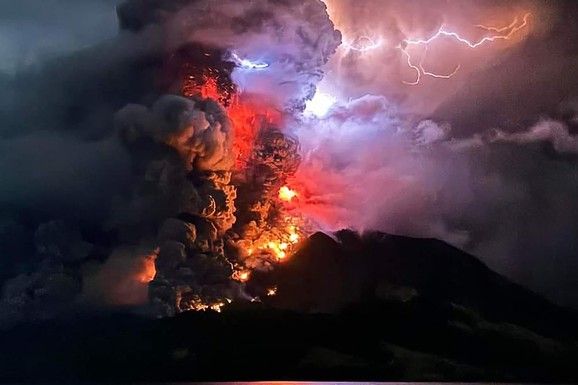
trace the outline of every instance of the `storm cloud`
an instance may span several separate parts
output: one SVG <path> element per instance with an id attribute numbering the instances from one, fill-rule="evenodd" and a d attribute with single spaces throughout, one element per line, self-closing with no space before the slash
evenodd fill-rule
<path id="1" fill-rule="evenodd" d="M 352 226 L 358 229 L 378 229 L 400 234 L 441 238 L 479 256 L 493 268 L 561 303 L 575 306 L 578 293 L 574 278 L 578 271 L 576 237 L 578 208 L 573 197 L 578 193 L 576 162 L 576 60 L 578 52 L 572 42 L 577 32 L 571 20 L 578 12 L 578 8 L 573 2 L 515 2 L 477 1 L 453 3 L 412 1 L 396 2 L 328 2 L 330 12 L 350 45 L 381 41 L 379 49 L 361 52 L 343 46 L 334 57 L 320 90 L 337 96 L 338 101 L 325 117 L 296 125 L 306 157 L 294 183 L 305 190 L 300 208 L 327 229 Z M 423 78 L 419 85 L 407 85 L 416 78 L 399 47 L 405 39 L 427 39 L 443 25 L 472 39 L 477 38 L 475 24 L 502 26 L 526 13 L 530 14 L 528 27 L 510 40 L 474 50 L 444 38 L 428 49 L 427 63 L 430 70 L 445 73 L 460 65 L 460 71 L 450 79 Z"/>

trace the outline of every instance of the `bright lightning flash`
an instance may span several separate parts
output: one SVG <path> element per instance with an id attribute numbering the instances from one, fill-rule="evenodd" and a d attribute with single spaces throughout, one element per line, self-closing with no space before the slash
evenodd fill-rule
<path id="1" fill-rule="evenodd" d="M 510 25 L 502 28 L 489 27 L 481 25 L 477 25 L 476 27 L 484 29 L 488 31 L 494 31 L 500 33 L 508 30 L 510 31 L 506 34 L 490 36 L 486 36 L 476 42 L 471 42 L 464 38 L 460 37 L 458 33 L 445 30 L 445 26 L 442 25 L 436 34 L 426 40 L 414 39 L 407 39 L 403 41 L 408 45 L 426 45 L 441 37 L 450 37 L 472 48 L 476 48 L 486 43 L 498 40 L 508 40 L 517 32 L 528 25 L 529 18 L 531 14 L 528 13 L 523 16 L 522 24 L 518 25 L 519 20 L 515 19 Z"/>
<path id="2" fill-rule="evenodd" d="M 480 28 L 492 34 L 484 37 L 476 41 L 471 41 L 462 37 L 456 32 L 448 30 L 443 24 L 434 35 L 426 39 L 405 39 L 401 44 L 397 46 L 406 58 L 407 64 L 416 74 L 416 80 L 411 82 L 404 81 L 403 84 L 414 85 L 418 85 L 423 76 L 427 76 L 442 79 L 449 79 L 459 72 L 461 65 L 458 64 L 452 72 L 447 74 L 440 74 L 429 71 L 425 69 L 424 64 L 430 44 L 439 39 L 444 38 L 452 39 L 461 44 L 473 49 L 477 48 L 485 44 L 502 40 L 508 40 L 529 24 L 529 19 L 532 13 L 526 13 L 521 20 L 518 18 L 514 19 L 509 25 L 502 27 L 496 27 L 481 25 L 475 25 L 476 28 Z M 361 36 L 352 43 L 344 40 L 343 45 L 351 51 L 364 52 L 373 51 L 383 46 L 383 39 L 373 39 L 367 36 Z M 407 48 L 412 46 L 424 46 L 424 51 L 421 60 L 417 63 L 412 59 L 412 55 Z"/>
<path id="3" fill-rule="evenodd" d="M 366 52 L 374 50 L 381 47 L 383 43 L 381 39 L 375 40 L 368 36 L 362 36 L 358 38 L 357 37 L 356 41 L 351 43 L 345 40 L 341 43 L 348 49 L 353 51 L 362 52 Z"/>
<path id="4" fill-rule="evenodd" d="M 485 36 L 477 41 L 471 41 L 462 37 L 456 32 L 446 30 L 443 24 L 437 32 L 437 33 L 427 39 L 406 39 L 398 47 L 406 57 L 408 66 L 416 72 L 416 80 L 412 82 L 403 82 L 409 85 L 416 85 L 420 83 L 422 76 L 429 76 L 435 78 L 449 79 L 455 75 L 460 69 L 460 64 L 450 74 L 444 75 L 438 74 L 425 70 L 424 63 L 429 45 L 436 40 L 444 37 L 453 39 L 459 43 L 473 49 L 477 48 L 487 43 L 503 40 L 508 40 L 519 31 L 528 25 L 531 14 L 526 12 L 521 21 L 517 18 L 508 25 L 500 28 L 481 25 L 474 26 L 490 32 L 498 33 L 490 36 Z M 410 53 L 406 49 L 411 46 L 421 46 L 426 47 L 423 56 L 419 63 L 414 64 Z"/>
<path id="5" fill-rule="evenodd" d="M 268 63 L 258 62 L 254 62 L 250 60 L 242 58 L 235 53 L 230 54 L 236 63 L 236 64 L 245 69 L 249 69 L 256 70 L 268 68 L 270 66 Z"/>
<path id="6" fill-rule="evenodd" d="M 318 91 L 315 95 L 312 100 L 306 102 L 306 107 L 305 111 L 307 114 L 316 116 L 321 118 L 327 115 L 331 108 L 337 101 L 335 97 L 329 94 Z"/>

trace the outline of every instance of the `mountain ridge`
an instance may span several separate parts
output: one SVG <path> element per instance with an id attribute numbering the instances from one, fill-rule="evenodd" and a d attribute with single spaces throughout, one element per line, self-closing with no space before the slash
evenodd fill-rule
<path id="1" fill-rule="evenodd" d="M 71 318 L 24 324 L 0 332 L 0 381 L 237 381 L 304 380 L 331 381 L 428 381 L 577 382 L 578 339 L 576 335 L 576 313 L 548 302 L 538 295 L 494 272 L 476 258 L 440 241 L 402 237 L 380 233 L 359 234 L 343 230 L 332 236 L 320 233 L 309 238 L 290 259 L 271 272 L 254 273 L 246 289 L 256 293 L 274 283 L 278 289 L 276 296 L 260 296 L 262 302 L 233 302 L 221 312 L 187 312 L 173 318 L 153 319 L 122 312 L 87 314 Z"/>

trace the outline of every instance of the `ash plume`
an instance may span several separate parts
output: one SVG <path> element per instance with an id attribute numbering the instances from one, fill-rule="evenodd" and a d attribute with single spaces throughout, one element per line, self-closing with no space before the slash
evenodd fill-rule
<path id="1" fill-rule="evenodd" d="M 190 286 L 196 282 L 190 274 L 203 270 L 221 277 L 224 286 L 229 285 L 230 268 L 224 259 L 222 242 L 216 239 L 229 229 L 235 221 L 234 212 L 235 188 L 230 185 L 230 169 L 233 164 L 231 148 L 232 126 L 221 106 L 210 100 L 193 100 L 176 96 L 164 96 L 149 108 L 138 105 L 128 105 L 116 115 L 116 137 L 125 149 L 132 163 L 131 188 L 117 193 L 110 203 L 108 216 L 100 230 L 114 235 L 112 254 L 108 257 L 102 246 L 85 242 L 78 229 L 53 222 L 40 225 L 36 231 L 37 253 L 42 258 L 41 267 L 31 275 L 25 273 L 7 282 L 2 306 L 22 317 L 43 317 L 59 311 L 63 295 L 69 302 L 82 301 L 97 305 L 140 305 L 148 302 L 148 284 L 156 275 L 155 288 L 171 274 L 182 275 L 189 271 L 186 281 Z M 196 263 L 203 262 L 193 270 L 164 263 L 165 259 L 174 258 L 174 250 L 181 250 L 185 260 L 187 250 L 194 256 Z M 168 266 L 167 270 L 154 268 L 156 258 L 160 267 Z M 94 264 L 100 259 L 105 261 L 101 266 Z M 178 220 L 178 216 L 185 216 L 186 220 Z M 65 282 L 54 287 L 53 282 Z M 211 285 L 202 285 L 204 291 Z M 185 290 L 182 282 L 179 290 Z M 14 286 L 22 290 L 11 290 Z"/>
<path id="2" fill-rule="evenodd" d="M 232 76 L 238 87 L 246 93 L 269 98 L 274 105 L 282 108 L 302 110 L 306 101 L 314 95 L 316 85 L 323 77 L 323 67 L 339 45 L 341 37 L 327 16 L 325 6 L 321 1 L 311 0 L 298 2 L 263 0 L 249 2 L 205 0 L 192 0 L 176 1 L 158 0 L 150 1 L 128 0 L 119 7 L 120 27 L 137 33 L 153 25 L 161 25 L 166 47 L 178 47 L 189 42 L 199 42 L 209 46 L 219 47 L 246 58 L 267 63 L 266 71 L 246 71 L 241 68 Z"/>
<path id="3" fill-rule="evenodd" d="M 569 2 L 551 6 L 536 2 L 436 2 L 328 1 L 330 16 L 322 1 L 127 0 L 117 8 L 121 32 L 115 38 L 0 79 L 0 172 L 7 180 L 0 188 L 0 245 L 9 255 L 1 261 L 0 284 L 4 282 L 0 307 L 8 321 L 48 317 L 76 306 L 137 305 L 151 301 L 162 315 L 192 309 L 219 308 L 232 299 L 245 297 L 242 280 L 230 277 L 243 269 L 269 269 L 272 255 L 280 259 L 291 237 L 301 236 L 275 196 L 280 186 L 287 184 L 299 193 L 289 206 L 317 229 L 331 231 L 346 227 L 440 238 L 482 257 L 489 265 L 562 303 L 575 304 L 578 299 L 574 278 L 577 223 L 575 153 L 575 47 L 567 43 L 576 31 L 570 17 L 578 12 Z M 475 35 L 474 24 L 504 25 L 526 10 L 532 13 L 531 25 L 509 41 L 478 51 L 459 50 L 446 41 L 428 52 L 428 66 L 437 71 L 461 63 L 461 71 L 450 79 L 427 79 L 414 88 L 402 82 L 413 74 L 397 47 L 407 38 L 428 36 L 443 23 Z M 339 100 L 323 118 L 301 115 L 316 90 L 331 93 Z M 369 53 L 346 51 L 346 45 L 375 34 L 384 36 L 384 49 Z M 261 63 L 259 70 L 242 64 Z M 248 140 L 240 147 L 235 135 Z"/>
<path id="4" fill-rule="evenodd" d="M 121 30 L 118 37 L 67 56 L 46 59 L 35 67 L 2 79 L 5 85 L 0 99 L 2 166 L 10 183 L 4 184 L 0 196 L 3 225 L 2 248 L 15 251 L 3 262 L 1 306 L 6 324 L 20 320 L 50 317 L 79 307 L 134 306 L 151 302 L 161 315 L 209 307 L 217 310 L 231 298 L 244 297 L 240 283 L 231 279 L 234 266 L 224 255 L 234 238 L 229 233 L 236 220 L 235 204 L 238 181 L 233 183 L 235 158 L 233 146 L 234 129 L 227 110 L 198 91 L 216 74 L 219 95 L 211 95 L 226 105 L 238 88 L 249 98 L 269 97 L 267 109 L 301 111 L 323 75 L 322 67 L 339 43 L 340 36 L 328 18 L 323 3 L 312 0 L 295 7 L 287 2 L 265 1 L 244 6 L 237 2 L 191 1 L 126 1 L 118 10 Z M 266 74 L 245 73 L 233 59 L 233 53 L 250 58 L 260 56 L 270 64 Z M 38 240 L 33 247 L 22 247 L 48 228 L 59 243 Z M 272 127 L 262 127 L 264 138 Z M 279 131 L 281 141 L 291 142 Z M 274 145 L 266 139 L 262 145 Z"/>
<path id="5" fill-rule="evenodd" d="M 176 96 L 165 96 L 155 103 L 150 110 L 143 106 L 128 106 L 117 114 L 117 125 L 122 136 L 134 153 L 141 157 L 142 178 L 135 186 L 130 202 L 119 202 L 116 211 L 124 220 L 120 221 L 123 227 L 128 227 L 132 236 L 142 237 L 147 230 L 143 225 L 153 225 L 149 230 L 158 231 L 158 267 L 151 294 L 153 302 L 168 308 L 163 311 L 170 315 L 180 311 L 194 309 L 203 304 L 225 300 L 231 272 L 224 254 L 223 236 L 235 222 L 235 208 L 236 188 L 230 184 L 232 167 L 234 163 L 232 148 L 232 130 L 231 123 L 222 107 L 212 100 L 193 100 Z M 205 298 L 212 285 L 226 286 L 207 295 L 224 297 L 209 300 Z"/>
<path id="6" fill-rule="evenodd" d="M 574 306 L 578 292 L 573 280 L 577 267 L 575 258 L 576 244 L 570 234 L 576 230 L 575 206 L 571 197 L 576 194 L 575 155 L 575 72 L 576 48 L 569 43 L 577 35 L 570 18 L 578 11 L 574 3 L 504 2 L 387 2 L 368 1 L 363 3 L 327 1 L 333 20 L 349 44 L 364 36 L 383 39 L 381 48 L 362 53 L 342 46 L 329 64 L 331 69 L 320 85 L 321 91 L 336 96 L 338 101 L 325 116 L 295 125 L 304 153 L 304 162 L 290 185 L 302 193 L 297 205 L 327 230 L 351 226 L 361 230 L 379 229 L 399 234 L 438 237 L 478 255 L 493 268 L 561 303 Z M 406 38 L 427 38 L 444 25 L 471 38 L 477 24 L 504 26 L 522 12 L 530 12 L 532 16 L 527 29 L 507 42 L 479 50 L 462 49 L 448 41 L 441 41 L 428 50 L 427 65 L 438 72 L 461 63 L 460 71 L 449 79 L 425 78 L 415 87 L 403 83 L 407 76 L 414 76 L 397 47 Z"/>
<path id="7" fill-rule="evenodd" d="M 568 120 L 543 119 L 537 116 L 535 125 L 516 131 L 486 130 L 464 138 L 453 124 L 403 114 L 394 103 L 381 96 L 367 96 L 344 103 L 337 103 L 324 118 L 308 118 L 295 127 L 295 132 L 301 139 L 303 160 L 295 176 L 287 182 L 300 194 L 294 205 L 300 214 L 311 219 L 321 230 L 334 231 L 347 227 L 362 231 L 376 229 L 389 233 L 441 239 L 479 256 L 492 267 L 560 302 L 573 304 L 575 290 L 572 278 L 576 265 L 573 256 L 576 245 L 571 234 L 577 229 L 573 197 L 577 191 L 575 164 L 576 160 L 574 127 L 571 116 Z M 554 249 L 558 258 L 555 263 L 550 259 Z"/>

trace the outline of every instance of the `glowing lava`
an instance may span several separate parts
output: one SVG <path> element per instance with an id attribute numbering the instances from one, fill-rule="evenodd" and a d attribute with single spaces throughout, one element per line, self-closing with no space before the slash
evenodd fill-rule
<path id="1" fill-rule="evenodd" d="M 273 253 L 277 260 L 278 261 L 282 261 L 286 259 L 289 253 L 293 251 L 295 246 L 298 242 L 300 238 L 298 231 L 298 228 L 294 225 L 290 224 L 286 229 L 284 236 L 279 240 L 270 241 L 263 245 L 258 248 Z M 293 218 L 287 218 L 288 223 L 292 222 Z"/>
<path id="2" fill-rule="evenodd" d="M 234 272 L 232 278 L 238 281 L 243 282 L 247 282 L 250 278 L 251 272 L 246 270 L 238 270 Z"/>
<path id="3" fill-rule="evenodd" d="M 240 249 L 245 251 L 245 264 L 249 270 L 254 266 L 259 265 L 260 261 L 277 262 L 281 262 L 285 260 L 293 253 L 304 233 L 300 227 L 296 224 L 300 219 L 288 216 L 284 219 L 284 224 L 279 225 L 267 231 L 262 232 L 255 240 L 241 240 L 236 244 Z M 238 274 L 236 279 L 240 280 Z"/>
<path id="4" fill-rule="evenodd" d="M 277 293 L 278 289 L 275 285 L 275 287 L 269 288 L 267 292 L 267 296 L 275 296 Z"/>
<path id="5" fill-rule="evenodd" d="M 293 199 L 294 198 L 298 196 L 297 192 L 296 192 L 292 190 L 288 187 L 284 186 L 280 188 L 278 195 L 281 200 L 288 202 L 292 201 Z"/>

